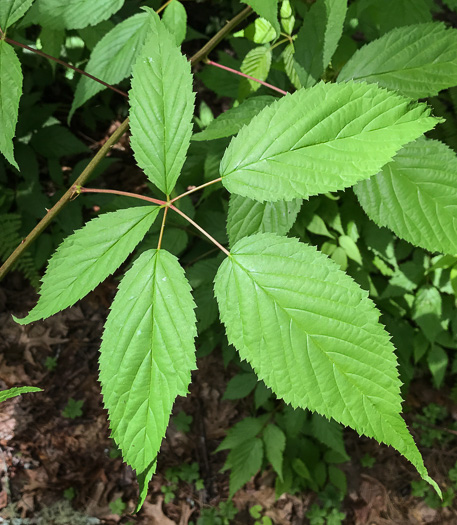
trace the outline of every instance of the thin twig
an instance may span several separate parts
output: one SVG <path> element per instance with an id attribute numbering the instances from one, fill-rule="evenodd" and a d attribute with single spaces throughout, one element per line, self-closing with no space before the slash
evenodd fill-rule
<path id="1" fill-rule="evenodd" d="M 218 178 L 203 184 L 197 187 L 195 187 L 188 191 L 182 194 L 181 194 L 170 201 L 170 205 L 171 204 L 184 197 L 200 190 L 206 187 L 221 181 L 222 177 Z"/>
<path id="2" fill-rule="evenodd" d="M 117 93 L 124 97 L 128 98 L 128 94 L 125 92 L 82 70 L 78 68 L 73 66 L 68 63 L 41 51 L 24 44 L 18 42 L 7 37 L 3 39 L 10 44 L 18 46 L 34 53 L 57 63 L 91 79 L 95 81 Z"/>
<path id="3" fill-rule="evenodd" d="M 177 208 L 173 205 L 170 205 L 169 207 L 184 218 L 204 235 L 224 253 L 228 256 L 230 256 L 230 252 L 224 247 L 205 230 L 195 222 L 183 212 Z"/>
<path id="4" fill-rule="evenodd" d="M 271 89 L 284 95 L 288 95 L 288 92 L 274 86 L 268 83 L 256 78 L 229 67 L 223 65 L 208 59 L 207 58 L 204 62 L 209 65 L 211 65 L 240 76 L 256 82 Z"/>
<path id="5" fill-rule="evenodd" d="M 158 14 L 164 10 L 173 0 L 168 0 L 155 12 Z"/>

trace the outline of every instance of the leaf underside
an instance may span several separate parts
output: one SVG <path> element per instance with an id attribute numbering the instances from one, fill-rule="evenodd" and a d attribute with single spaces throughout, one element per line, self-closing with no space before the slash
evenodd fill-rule
<path id="1" fill-rule="evenodd" d="M 192 90 L 192 77 L 189 63 L 177 46 L 174 38 L 168 31 L 153 10 L 147 10 L 151 15 L 150 34 L 133 68 L 132 88 L 129 93 L 130 109 L 130 127 L 132 134 L 131 143 L 137 163 L 142 168 L 149 179 L 167 196 L 171 193 L 180 174 L 189 145 L 192 132 L 192 120 L 195 96 Z"/>
<path id="2" fill-rule="evenodd" d="M 427 23 L 396 28 L 377 40 L 366 45 L 357 51 L 342 69 L 337 80 L 342 81 L 352 80 L 374 83 L 391 90 L 395 90 L 406 96 L 416 99 L 436 95 L 440 91 L 457 84 L 457 29 L 447 29 L 444 24 L 435 22 Z"/>
<path id="3" fill-rule="evenodd" d="M 144 486 L 155 471 L 156 458 L 167 427 L 173 404 L 177 395 L 186 396 L 191 378 L 191 371 L 196 368 L 194 339 L 196 335 L 194 307 L 189 285 L 176 257 L 163 250 L 149 250 L 140 256 L 123 278 L 106 323 L 100 353 L 100 379 L 105 407 L 108 409 L 113 438 L 121 449 L 124 460 L 136 470 L 142 487 L 139 491 L 145 496 Z"/>
<path id="4" fill-rule="evenodd" d="M 394 349 L 389 336 L 379 321 L 379 313 L 364 291 L 332 261 L 312 247 L 291 239 L 270 234 L 258 234 L 239 241 L 219 269 L 215 281 L 215 293 L 229 342 L 237 348 L 241 357 L 249 362 L 259 376 L 276 394 L 294 407 L 307 408 L 355 429 L 358 433 L 369 436 L 394 447 L 416 467 L 422 477 L 437 487 L 428 475 L 416 446 L 400 414 L 401 408 L 400 383 Z"/>
<path id="5" fill-rule="evenodd" d="M 384 166 L 381 172 L 368 180 L 360 182 L 355 188 L 355 192 L 363 208 L 371 219 L 380 226 L 386 226 L 402 238 L 415 245 L 426 249 L 432 252 L 436 251 L 453 255 L 457 255 L 457 240 L 455 232 L 457 231 L 457 183 L 456 179 L 457 167 L 457 157 L 454 151 L 439 141 L 421 138 L 404 147 L 390 163 Z"/>
<path id="6" fill-rule="evenodd" d="M 143 206 L 119 210 L 112 213 L 107 213 L 89 222 L 82 228 L 65 239 L 51 258 L 42 281 L 39 301 L 26 318 L 14 320 L 20 324 L 27 324 L 37 320 L 46 318 L 74 304 L 86 295 L 119 267 L 142 239 L 153 223 L 160 209 L 156 206 Z"/>
<path id="7" fill-rule="evenodd" d="M 223 157 L 220 168 L 223 185 L 231 192 L 260 201 L 290 200 L 343 189 L 375 174 L 389 161 L 403 145 L 415 139 L 435 126 L 439 119 L 430 116 L 430 108 L 373 85 L 349 82 L 342 84 L 319 84 L 309 89 L 302 89 L 275 102 L 263 110 L 232 140 Z"/>

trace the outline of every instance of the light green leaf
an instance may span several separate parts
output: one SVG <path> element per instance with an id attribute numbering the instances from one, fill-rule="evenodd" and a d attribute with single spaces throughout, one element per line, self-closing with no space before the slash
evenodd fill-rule
<path id="1" fill-rule="evenodd" d="M 269 232 L 281 235 L 285 235 L 293 225 L 301 208 L 302 202 L 299 198 L 289 202 L 281 201 L 273 203 L 262 203 L 234 194 L 230 196 L 228 217 L 227 218 L 227 231 L 231 246 L 244 237 L 257 233 Z"/>
<path id="2" fill-rule="evenodd" d="M 259 234 L 239 240 L 219 269 L 215 281 L 215 293 L 229 342 L 235 346 L 243 359 L 248 361 L 262 380 L 279 396 L 294 407 L 308 408 L 353 428 L 358 432 L 394 447 L 414 465 L 422 477 L 439 490 L 434 481 L 429 478 L 421 457 L 401 415 L 400 383 L 394 349 L 390 337 L 379 322 L 379 314 L 365 291 L 325 256 L 314 248 L 296 240 L 269 234 Z"/>
<path id="3" fill-rule="evenodd" d="M 247 4 L 260 16 L 264 18 L 269 21 L 274 28 L 278 37 L 280 33 L 280 28 L 278 20 L 278 0 L 241 0 L 242 2 Z"/>
<path id="4" fill-rule="evenodd" d="M 6 400 L 20 395 L 24 393 L 29 393 L 42 391 L 42 389 L 37 387 L 25 386 L 23 387 L 14 387 L 7 390 L 0 391 L 0 403 Z"/>
<path id="5" fill-rule="evenodd" d="M 151 16 L 145 13 L 140 13 L 125 20 L 118 24 L 97 43 L 91 55 L 85 71 L 90 74 L 108 83 L 113 85 L 118 83 L 130 75 L 134 61 L 138 56 L 150 28 Z M 76 110 L 92 97 L 106 88 L 102 85 L 82 75 L 77 86 L 69 116 L 69 120 Z"/>
<path id="6" fill-rule="evenodd" d="M 270 70 L 272 57 L 271 47 L 268 45 L 253 48 L 253 49 L 248 52 L 243 61 L 240 68 L 243 73 L 259 80 L 265 81 Z M 261 84 L 255 81 L 248 79 L 248 81 L 252 91 L 256 91 L 260 88 Z"/>
<path id="7" fill-rule="evenodd" d="M 311 87 L 321 78 L 335 51 L 342 34 L 347 8 L 347 0 L 317 0 L 311 7 L 306 17 L 294 43 L 295 47 L 295 68 L 301 83 L 305 87 Z"/>
<path id="8" fill-rule="evenodd" d="M 53 0 L 36 0 L 36 6 L 38 10 L 38 15 L 35 22 L 42 26 L 52 29 L 80 29 L 89 26 L 93 26 L 104 20 L 109 18 L 123 6 L 124 0 Z"/>
<path id="9" fill-rule="evenodd" d="M 42 281 L 39 301 L 26 318 L 14 320 L 20 324 L 27 324 L 37 320 L 46 318 L 74 304 L 86 295 L 118 268 L 144 236 L 153 223 L 160 209 L 156 206 L 142 206 L 123 209 L 110 213 L 106 213 L 90 221 L 83 227 L 65 239 L 51 258 Z"/>
<path id="10" fill-rule="evenodd" d="M 23 79 L 20 62 L 15 52 L 11 46 L 3 40 L 0 40 L 0 146 L 0 151 L 10 163 L 19 170 L 19 168 L 14 158 L 13 142 L 18 116 L 19 101 L 22 93 L 22 83 Z"/>
<path id="11" fill-rule="evenodd" d="M 391 90 L 397 90 L 404 95 L 416 99 L 436 95 L 440 91 L 457 84 L 457 29 L 447 29 L 443 23 L 433 22 L 402 27 L 394 29 L 377 40 L 366 45 L 356 52 L 343 68 L 338 77 L 338 81 L 346 81 L 350 79 L 374 83 Z"/>
<path id="12" fill-rule="evenodd" d="M 384 166 L 381 172 L 368 180 L 360 182 L 355 188 L 355 192 L 364 210 L 373 221 L 380 226 L 385 226 L 392 230 L 395 234 L 413 244 L 434 252 L 441 252 L 452 255 L 457 254 L 457 240 L 455 233 L 457 226 L 457 181 L 455 175 L 457 171 L 457 157 L 455 152 L 439 141 L 422 138 L 405 146 L 390 163 Z"/>
<path id="13" fill-rule="evenodd" d="M 351 259 L 358 263 L 359 265 L 363 264 L 360 252 L 358 247 L 354 240 L 350 237 L 345 235 L 341 235 L 338 240 L 341 247 L 345 251 L 347 256 Z"/>
<path id="14" fill-rule="evenodd" d="M 21 18 L 31 6 L 34 0 L 1 0 L 0 5 L 0 28 L 5 32 L 7 28 Z"/>
<path id="15" fill-rule="evenodd" d="M 147 483 L 156 467 L 156 458 L 167 427 L 175 397 L 187 395 L 192 371 L 196 368 L 194 338 L 196 334 L 194 304 L 190 291 L 190 287 L 176 258 L 164 250 L 150 250 L 139 257 L 123 278 L 106 323 L 100 353 L 100 378 L 104 404 L 108 411 L 113 438 L 121 450 L 125 461 L 139 473 L 142 487 L 141 502 Z"/>
<path id="16" fill-rule="evenodd" d="M 264 453 L 262 440 L 258 438 L 252 438 L 245 441 L 235 448 L 230 451 L 222 471 L 231 469 L 229 483 L 229 498 L 232 498 L 236 491 L 238 490 L 254 476 L 260 470 L 262 463 Z"/>
<path id="17" fill-rule="evenodd" d="M 269 424 L 265 429 L 263 433 L 263 441 L 264 441 L 266 457 L 282 481 L 283 475 L 282 470 L 284 450 L 285 450 L 286 438 L 282 430 L 277 425 Z"/>
<path id="18" fill-rule="evenodd" d="M 192 141 L 201 141 L 212 140 L 231 136 L 236 134 L 243 126 L 247 124 L 264 108 L 276 100 L 273 96 L 258 96 L 246 100 L 238 106 L 230 109 L 223 113 L 215 119 L 210 122 L 208 126 L 204 131 L 197 133 L 192 136 Z"/>
<path id="19" fill-rule="evenodd" d="M 298 75 L 296 69 L 298 65 L 294 57 L 295 51 L 294 45 L 290 42 L 284 49 L 282 56 L 285 71 L 287 75 L 293 86 L 297 89 L 303 87 L 301 83 Z"/>
<path id="20" fill-rule="evenodd" d="M 166 8 L 162 18 L 162 22 L 171 34 L 174 35 L 177 46 L 181 45 L 186 36 L 187 28 L 187 14 L 185 8 L 182 3 L 177 0 L 172 1 Z"/>
<path id="21" fill-rule="evenodd" d="M 427 338 L 432 344 L 438 335 L 443 330 L 441 325 L 442 313 L 442 298 L 440 293 L 434 286 L 428 285 L 423 285 L 417 292 L 413 306 L 412 317 L 420 327 Z"/>
<path id="22" fill-rule="evenodd" d="M 232 36 L 237 37 L 244 37 L 258 44 L 265 44 L 270 42 L 276 38 L 276 32 L 272 25 L 266 19 L 262 18 L 257 18 L 254 22 L 244 29 L 239 31 Z"/>
<path id="23" fill-rule="evenodd" d="M 150 34 L 133 68 L 132 88 L 129 93 L 130 113 L 131 144 L 137 162 L 151 181 L 167 196 L 171 193 L 180 174 L 186 155 L 192 132 L 192 120 L 195 96 L 192 90 L 192 77 L 189 63 L 177 47 L 174 39 L 154 12 L 148 9 L 151 16 Z"/>
<path id="24" fill-rule="evenodd" d="M 260 201 L 291 200 L 298 197 L 307 198 L 311 195 L 344 189 L 377 173 L 382 166 L 391 159 L 402 146 L 434 127 L 439 119 L 430 116 L 430 109 L 427 105 L 415 103 L 405 98 L 373 85 L 349 82 L 344 84 L 319 84 L 310 89 L 303 89 L 286 96 L 264 109 L 232 140 L 223 157 L 220 168 L 223 184 L 229 191 Z"/>
<path id="25" fill-rule="evenodd" d="M 282 0 L 280 11 L 280 15 L 281 25 L 285 32 L 289 35 L 291 35 L 293 31 L 295 23 L 295 17 L 293 13 L 292 7 L 289 0 Z"/>

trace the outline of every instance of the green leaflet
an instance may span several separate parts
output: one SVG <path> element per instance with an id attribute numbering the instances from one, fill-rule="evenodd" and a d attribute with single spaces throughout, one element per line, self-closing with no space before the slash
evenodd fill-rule
<path id="1" fill-rule="evenodd" d="M 156 206 L 142 206 L 119 210 L 111 213 L 106 213 L 97 218 L 90 221 L 82 228 L 65 239 L 51 258 L 42 281 L 39 301 L 26 318 L 14 320 L 20 324 L 27 324 L 37 320 L 46 318 L 74 304 L 86 295 L 120 266 L 141 240 L 153 223 L 160 209 Z"/>
<path id="2" fill-rule="evenodd" d="M 201 132 L 197 133 L 192 136 L 192 141 L 201 141 L 212 140 L 231 136 L 236 134 L 243 126 L 247 124 L 264 108 L 276 100 L 276 98 L 271 96 L 258 96 L 246 100 L 238 106 L 230 109 L 223 113 L 211 122 L 206 129 Z"/>
<path id="3" fill-rule="evenodd" d="M 155 470 L 157 455 L 167 427 L 173 404 L 177 395 L 186 396 L 191 378 L 191 371 L 196 368 L 194 338 L 196 334 L 194 304 L 190 291 L 190 287 L 176 258 L 164 250 L 149 250 L 140 256 L 123 278 L 106 323 L 100 353 L 100 376 L 104 405 L 108 409 L 113 438 L 121 449 L 124 460 L 137 471 L 140 485 L 140 506 L 146 494 L 147 483 Z"/>
<path id="4" fill-rule="evenodd" d="M 240 68 L 243 73 L 264 82 L 267 78 L 270 70 L 272 58 L 272 52 L 269 45 L 256 47 L 249 51 L 243 60 Z M 247 81 L 251 87 L 251 91 L 257 91 L 261 86 L 261 84 L 255 81 L 248 79 Z"/>
<path id="5" fill-rule="evenodd" d="M 43 52 L 55 57 L 60 57 L 62 47 L 65 41 L 66 34 L 65 30 L 54 30 L 45 27 L 41 29 L 39 40 L 41 44 L 41 49 Z M 53 61 L 49 61 L 49 64 L 54 74 L 57 63 Z"/>
<path id="6" fill-rule="evenodd" d="M 299 198 L 289 202 L 283 201 L 261 203 L 238 195 L 234 194 L 230 196 L 228 217 L 227 218 L 227 231 L 231 247 L 239 240 L 244 237 L 257 233 L 269 232 L 281 235 L 285 235 L 293 225 L 301 208 L 302 202 Z"/>
<path id="7" fill-rule="evenodd" d="M 93 51 L 84 71 L 111 84 L 116 84 L 130 75 L 133 64 L 142 48 L 151 23 L 151 16 L 145 13 L 140 13 L 129 18 L 118 24 L 99 41 Z M 102 85 L 82 75 L 77 86 L 69 117 L 69 121 L 75 111 L 94 95 L 105 89 Z"/>
<path id="8" fill-rule="evenodd" d="M 164 12 L 162 20 L 165 26 L 171 34 L 175 36 L 176 43 L 178 46 L 182 44 L 186 36 L 187 28 L 187 13 L 182 3 L 177 0 L 175 0 L 170 4 L 168 5 Z"/>
<path id="9" fill-rule="evenodd" d="M 457 11 L 457 0 L 443 0 L 444 3 L 451 9 L 455 11 Z"/>
<path id="10" fill-rule="evenodd" d="M 336 49 L 342 34 L 347 8 L 347 0 L 317 0 L 311 7 L 307 15 L 294 43 L 295 49 L 295 70 L 303 87 L 311 87 L 319 81 L 328 65 Z"/>
<path id="11" fill-rule="evenodd" d="M 455 175 L 457 171 L 457 157 L 454 151 L 439 141 L 421 138 L 404 147 L 391 162 L 383 167 L 381 172 L 368 180 L 360 182 L 355 188 L 355 192 L 364 210 L 376 224 L 390 228 L 395 234 L 413 244 L 434 252 L 440 252 L 453 255 L 457 255 L 457 239 L 455 234 L 457 227 L 457 183 Z"/>
<path id="12" fill-rule="evenodd" d="M 282 430 L 277 425 L 269 424 L 265 429 L 263 433 L 263 438 L 266 456 L 281 480 L 283 480 L 283 474 L 282 469 L 286 438 Z"/>
<path id="13" fill-rule="evenodd" d="M 394 29 L 377 40 L 366 45 L 356 52 L 343 68 L 338 77 L 338 81 L 346 81 L 350 79 L 374 83 L 391 90 L 397 90 L 404 95 L 416 99 L 436 95 L 440 91 L 457 84 L 457 29 L 446 29 L 445 24 L 433 22 L 431 23 L 413 25 Z"/>
<path id="14" fill-rule="evenodd" d="M 0 403 L 6 400 L 20 395 L 24 393 L 29 393 L 42 391 L 42 389 L 37 387 L 25 386 L 23 387 L 14 387 L 7 390 L 0 391 Z"/>
<path id="15" fill-rule="evenodd" d="M 98 24 L 100 22 L 109 18 L 123 6 L 125 0 L 35 0 L 38 11 L 38 15 L 35 22 L 51 29 L 79 29 Z"/>
<path id="16" fill-rule="evenodd" d="M 1 0 L 0 5 L 0 28 L 5 32 L 6 29 L 22 17 L 30 7 L 32 4 L 33 0 Z"/>
<path id="17" fill-rule="evenodd" d="M 260 16 L 268 21 L 274 28 L 278 37 L 280 33 L 280 26 L 278 20 L 278 0 L 241 0 L 242 2 L 247 4 Z"/>
<path id="18" fill-rule="evenodd" d="M 175 40 L 154 12 L 148 9 L 151 16 L 150 34 L 133 68 L 132 88 L 129 93 L 130 113 L 131 144 L 137 162 L 151 181 L 167 196 L 171 193 L 180 174 L 190 141 L 195 96 L 192 90 L 192 77 L 189 64 L 176 45 Z"/>
<path id="19" fill-rule="evenodd" d="M 258 234 L 239 241 L 219 269 L 215 281 L 215 292 L 222 320 L 226 327 L 229 342 L 237 348 L 241 357 L 249 362 L 259 376 L 276 394 L 294 407 L 308 408 L 353 428 L 360 434 L 364 434 L 394 447 L 414 465 L 422 477 L 439 490 L 434 481 L 429 478 L 413 439 L 400 415 L 401 407 L 400 387 L 394 350 L 390 337 L 379 322 L 379 314 L 365 291 L 323 254 L 315 249 L 296 240 L 269 234 Z"/>
<path id="20" fill-rule="evenodd" d="M 285 72 L 292 84 L 297 90 L 303 87 L 299 79 L 299 77 L 296 71 L 297 66 L 299 67 L 294 57 L 295 51 L 295 46 L 291 43 L 286 46 L 282 54 L 282 58 L 284 65 Z"/>
<path id="21" fill-rule="evenodd" d="M 18 115 L 19 102 L 22 92 L 22 83 L 23 79 L 20 62 L 15 52 L 11 46 L 3 40 L 0 40 L 0 146 L 0 152 L 4 155 L 8 162 L 18 169 L 19 168 L 14 158 L 13 143 Z"/>
<path id="22" fill-rule="evenodd" d="M 382 166 L 391 159 L 402 146 L 434 127 L 440 120 L 430 116 L 430 108 L 373 85 L 350 82 L 342 84 L 319 84 L 309 89 L 302 89 L 275 102 L 263 110 L 232 140 L 223 157 L 220 168 L 223 184 L 229 191 L 260 201 L 291 200 L 298 197 L 307 198 L 311 195 L 344 189 L 377 173 Z"/>

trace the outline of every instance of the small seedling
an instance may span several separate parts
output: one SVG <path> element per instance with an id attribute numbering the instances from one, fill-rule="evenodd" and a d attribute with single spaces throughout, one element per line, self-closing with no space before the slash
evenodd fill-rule
<path id="1" fill-rule="evenodd" d="M 66 406 L 62 412 L 62 416 L 66 418 L 75 419 L 83 415 L 82 407 L 85 401 L 81 400 L 76 400 L 71 397 L 68 401 Z"/>
<path id="2" fill-rule="evenodd" d="M 55 357 L 48 356 L 45 361 L 45 368 L 49 371 L 53 371 L 56 369 L 57 365 L 57 358 Z"/>
<path id="3" fill-rule="evenodd" d="M 189 432 L 191 424 L 192 424 L 193 418 L 192 416 L 188 415 L 183 411 L 180 411 L 177 415 L 172 418 L 173 422 L 176 427 L 178 431 L 185 433 Z"/>
<path id="4" fill-rule="evenodd" d="M 122 500 L 121 498 L 117 498 L 117 499 L 109 503 L 109 507 L 111 511 L 113 514 L 122 515 L 122 514 L 126 507 L 126 505 Z"/>

